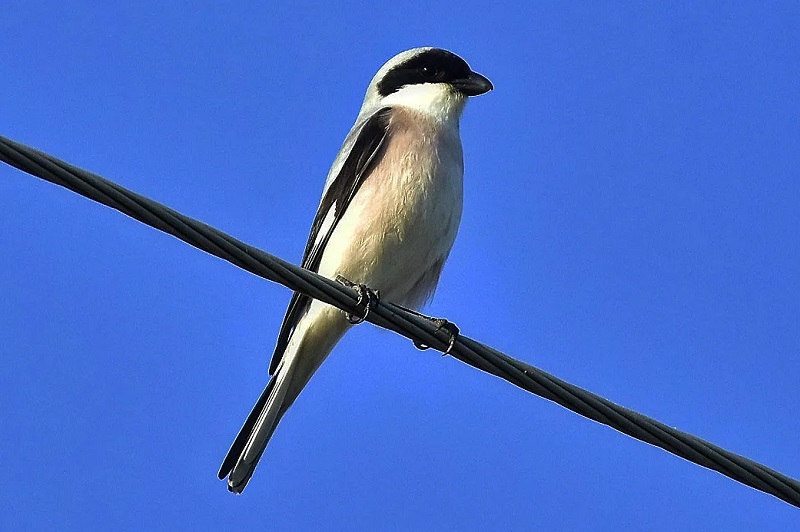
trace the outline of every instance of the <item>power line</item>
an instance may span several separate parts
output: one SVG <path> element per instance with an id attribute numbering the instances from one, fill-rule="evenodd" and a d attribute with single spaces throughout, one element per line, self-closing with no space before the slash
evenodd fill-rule
<path id="1" fill-rule="evenodd" d="M 263 278 L 273 281 L 357 315 L 364 314 L 358 303 L 358 293 L 353 289 L 287 262 L 116 184 L 44 153 L 0 136 L 0 160 L 25 172 L 61 186 L 114 209 Z M 558 404 L 578 414 L 606 425 L 637 439 L 656 446 L 696 464 L 716 471 L 739 482 L 774 496 L 796 507 L 800 507 L 800 482 L 758 463 L 636 412 L 625 408 L 467 337 L 459 335 L 449 353 L 454 358 Z M 450 334 L 427 320 L 389 302 L 381 300 L 368 314 L 367 321 L 396 332 L 418 344 L 428 345 L 443 351 L 449 348 Z"/>

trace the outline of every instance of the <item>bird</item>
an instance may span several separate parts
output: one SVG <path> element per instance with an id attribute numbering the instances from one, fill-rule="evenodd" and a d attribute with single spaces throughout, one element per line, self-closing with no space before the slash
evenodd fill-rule
<path id="1" fill-rule="evenodd" d="M 359 112 L 330 169 L 302 258 L 302 266 L 329 278 L 345 279 L 380 294 L 381 298 L 412 310 L 420 308 L 432 295 L 456 237 L 462 214 L 463 196 L 463 155 L 459 129 L 460 118 L 468 98 L 489 92 L 494 86 L 486 77 L 472 70 L 464 59 L 447 50 L 435 47 L 420 47 L 401 52 L 386 62 L 370 81 Z M 292 296 L 280 329 L 269 368 L 270 379 L 224 459 L 217 477 L 226 479 L 229 491 L 239 494 L 244 490 L 279 422 L 318 368 L 355 321 L 332 306 L 296 292 Z"/>

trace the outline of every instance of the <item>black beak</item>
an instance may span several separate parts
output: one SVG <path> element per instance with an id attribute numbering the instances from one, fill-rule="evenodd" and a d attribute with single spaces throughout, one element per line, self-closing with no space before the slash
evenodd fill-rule
<path id="1" fill-rule="evenodd" d="M 483 94 L 492 90 L 493 88 L 491 81 L 482 75 L 471 71 L 468 77 L 452 81 L 451 85 L 464 94 L 468 96 L 475 96 Z"/>

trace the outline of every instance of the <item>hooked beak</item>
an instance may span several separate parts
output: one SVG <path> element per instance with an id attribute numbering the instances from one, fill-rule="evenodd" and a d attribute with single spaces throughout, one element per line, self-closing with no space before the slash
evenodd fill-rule
<path id="1" fill-rule="evenodd" d="M 488 92 L 493 89 L 493 85 L 489 79 L 478 73 L 471 71 L 468 77 L 452 81 L 451 85 L 464 94 L 468 96 L 477 96 Z"/>

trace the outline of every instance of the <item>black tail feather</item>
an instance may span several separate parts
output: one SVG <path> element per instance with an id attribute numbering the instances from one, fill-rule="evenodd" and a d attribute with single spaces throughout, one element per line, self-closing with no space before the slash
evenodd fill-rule
<path id="1" fill-rule="evenodd" d="M 262 411 L 266 406 L 269 397 L 275 385 L 277 375 L 273 375 L 244 423 L 223 461 L 218 474 L 219 479 L 225 479 L 230 473 L 238 461 Z"/>

